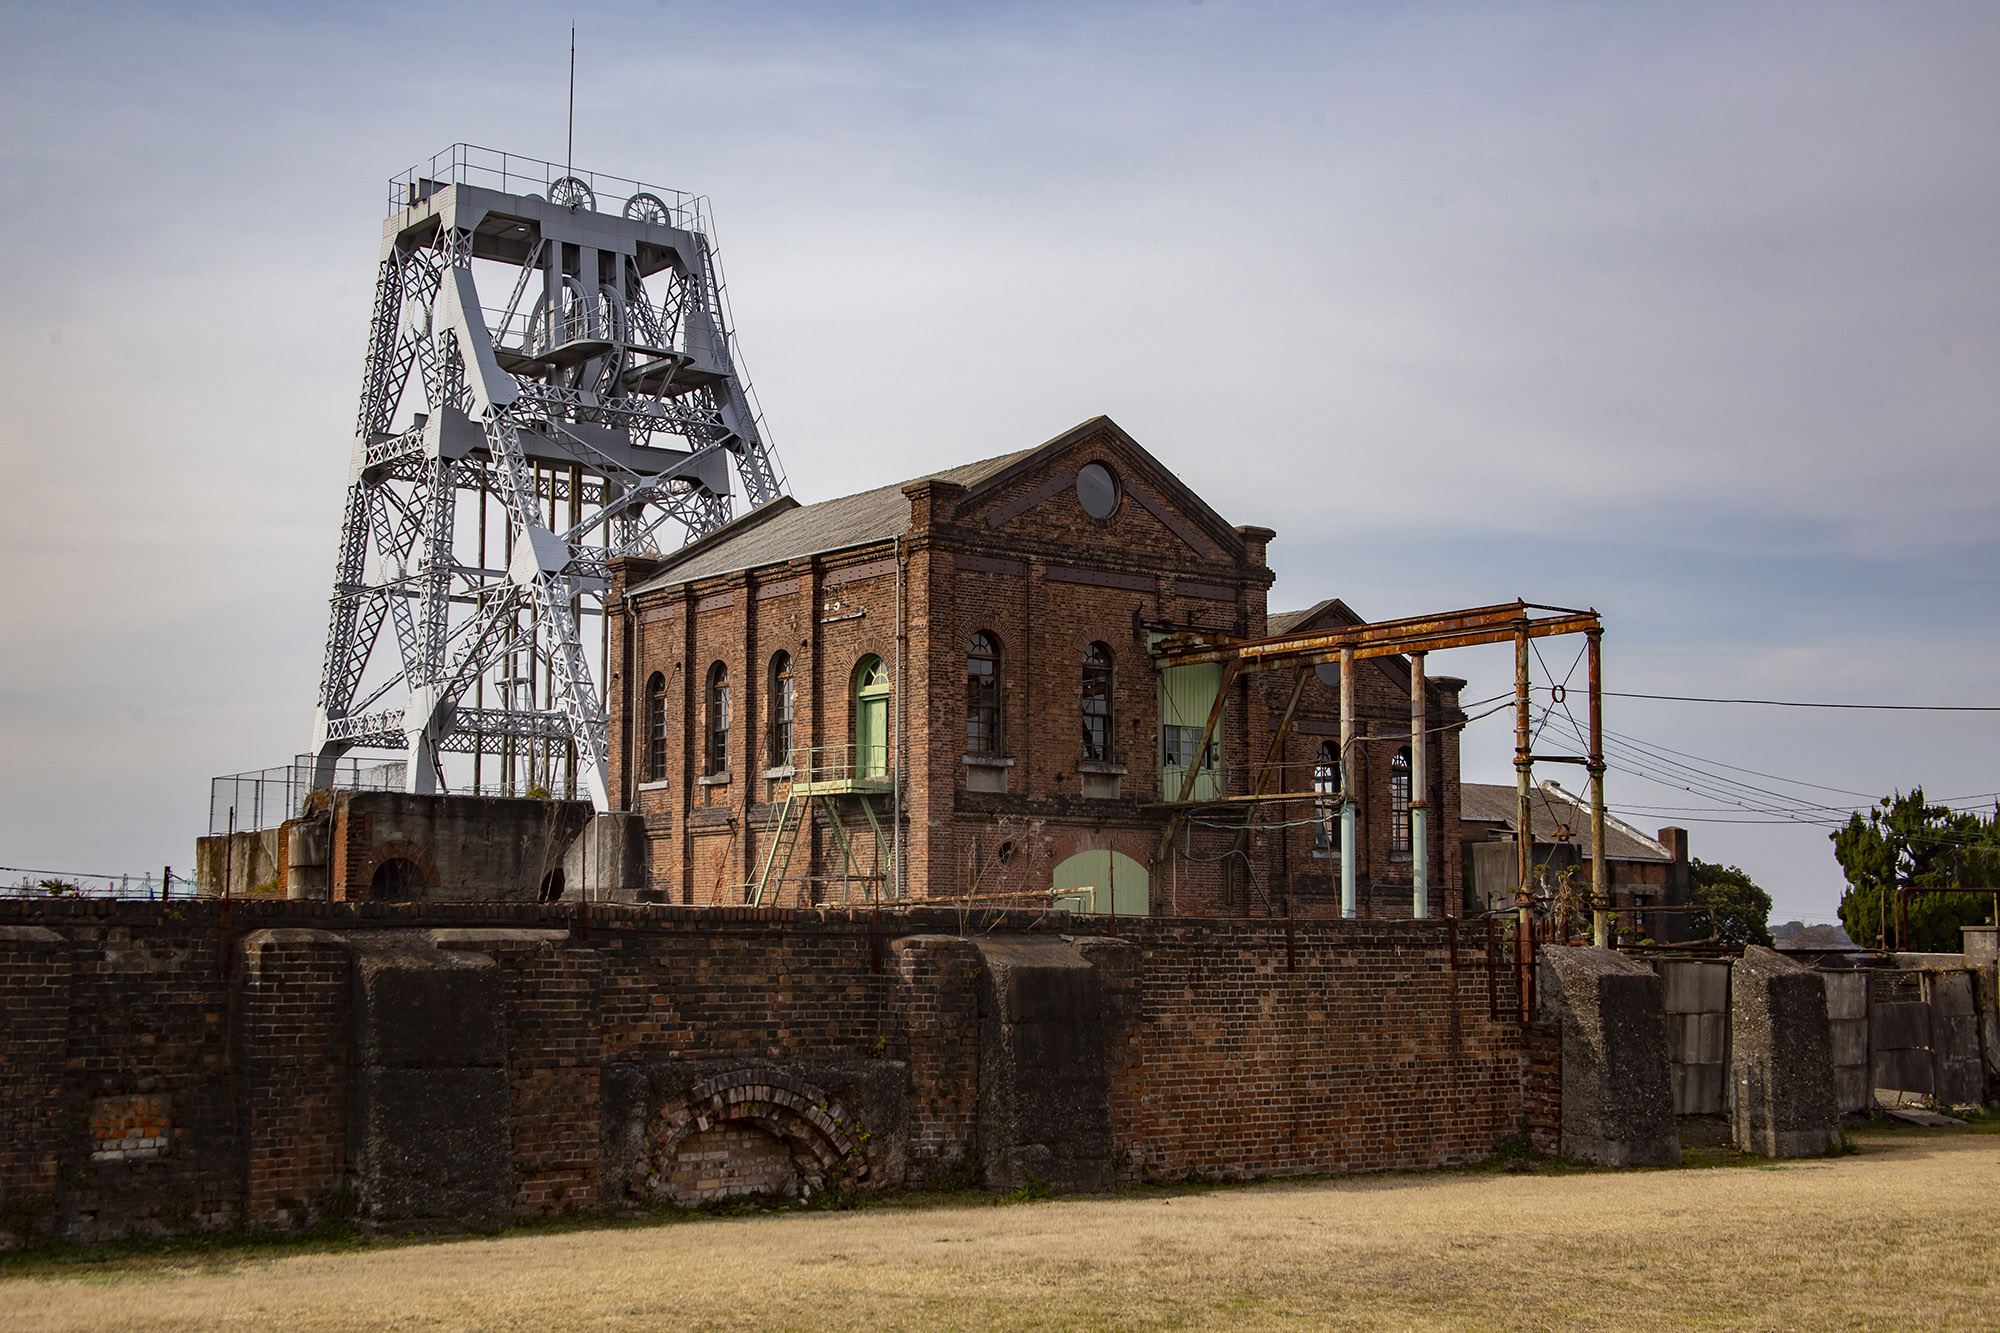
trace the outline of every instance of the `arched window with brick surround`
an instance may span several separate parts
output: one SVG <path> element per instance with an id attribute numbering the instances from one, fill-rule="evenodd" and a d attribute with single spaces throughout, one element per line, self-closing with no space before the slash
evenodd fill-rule
<path id="1" fill-rule="evenodd" d="M 718 660 L 709 669 L 705 690 L 706 735 L 705 758 L 705 773 L 711 776 L 727 773 L 729 768 L 730 692 L 727 666 Z"/>
<path id="2" fill-rule="evenodd" d="M 791 765 L 796 707 L 796 698 L 791 655 L 780 650 L 771 659 L 768 695 L 769 723 L 767 766 L 777 768 Z"/>
<path id="3" fill-rule="evenodd" d="M 1412 789 L 1411 750 L 1406 746 L 1395 752 L 1391 763 L 1390 800 L 1392 852 L 1408 854 L 1412 847 L 1411 801 Z"/>
<path id="4" fill-rule="evenodd" d="M 1314 847 L 1319 852 L 1338 852 L 1337 825 L 1341 779 L 1337 747 L 1331 742 L 1321 742 L 1316 753 L 1313 772 L 1313 789 L 1315 794 Z"/>
<path id="5" fill-rule="evenodd" d="M 645 744 L 644 780 L 652 783 L 666 779 L 667 749 L 667 715 L 666 682 L 663 673 L 655 672 L 648 681 L 645 692 L 644 730 Z"/>
<path id="6" fill-rule="evenodd" d="M 1084 651 L 1082 663 L 1080 712 L 1081 720 L 1082 758 L 1087 761 L 1110 762 L 1113 758 L 1113 710 L 1115 661 L 1110 649 L 1102 642 L 1093 642 Z"/>
<path id="7" fill-rule="evenodd" d="M 966 720 L 966 754 L 978 756 L 996 756 L 1002 753 L 1001 714 L 1001 681 L 1002 661 L 999 643 L 993 635 L 981 630 L 970 638 L 967 657 Z"/>

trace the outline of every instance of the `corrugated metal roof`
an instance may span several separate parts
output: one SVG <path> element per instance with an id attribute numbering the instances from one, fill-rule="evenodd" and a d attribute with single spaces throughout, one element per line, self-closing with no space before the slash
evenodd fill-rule
<path id="1" fill-rule="evenodd" d="M 921 481 L 943 479 L 969 488 L 1036 451 L 1030 449 L 965 465 L 860 493 L 767 514 L 770 507 L 745 515 L 685 553 L 666 568 L 630 590 L 644 592 L 717 575 L 890 539 L 904 533 L 909 526 L 910 502 L 901 489 Z"/>
<path id="2" fill-rule="evenodd" d="M 1532 798 L 1536 841 L 1553 841 L 1558 826 L 1568 825 L 1572 842 L 1587 854 L 1589 843 L 1590 810 L 1587 799 L 1568 792 L 1551 780 L 1538 785 Z M 1497 823 L 1512 831 L 1517 808 L 1517 790 L 1512 786 L 1462 782 L 1460 790 L 1460 819 Z M 1607 814 L 1606 821 L 1606 854 L 1608 859 L 1639 861 L 1672 861 L 1672 855 L 1664 845 Z"/>

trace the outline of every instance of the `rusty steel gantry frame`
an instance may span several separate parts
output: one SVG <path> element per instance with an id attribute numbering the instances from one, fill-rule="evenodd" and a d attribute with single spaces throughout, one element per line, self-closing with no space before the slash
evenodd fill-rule
<path id="1" fill-rule="evenodd" d="M 1170 812 L 1154 863 L 1162 865 L 1189 809 L 1233 802 L 1253 808 L 1264 802 L 1325 798 L 1319 793 L 1265 793 L 1266 785 L 1277 766 L 1307 676 L 1320 664 L 1337 663 L 1340 668 L 1341 911 L 1344 918 L 1356 916 L 1355 804 L 1351 798 L 1355 733 L 1354 662 L 1369 658 L 1408 655 L 1411 661 L 1411 820 L 1415 914 L 1428 917 L 1428 774 L 1426 764 L 1425 658 L 1428 652 L 1513 641 L 1516 659 L 1515 685 L 1518 867 L 1517 928 L 1524 943 L 1531 934 L 1533 854 L 1532 768 L 1536 759 L 1585 765 L 1590 777 L 1593 937 L 1599 947 L 1609 946 L 1609 905 L 1605 850 L 1601 667 L 1602 626 L 1597 612 L 1518 602 L 1324 631 L 1242 640 L 1204 631 L 1181 632 L 1158 642 L 1153 651 L 1159 668 L 1220 663 L 1223 673 L 1196 754 L 1205 753 L 1221 721 L 1231 687 L 1240 673 L 1292 669 L 1295 682 L 1252 790 L 1244 796 L 1193 800 L 1198 765 L 1187 769 L 1177 799 L 1159 804 Z M 1532 753 L 1531 702 L 1531 639 L 1578 633 L 1586 635 L 1589 701 L 1589 752 L 1586 758 Z M 1251 817 L 1236 837 L 1240 851 Z"/>

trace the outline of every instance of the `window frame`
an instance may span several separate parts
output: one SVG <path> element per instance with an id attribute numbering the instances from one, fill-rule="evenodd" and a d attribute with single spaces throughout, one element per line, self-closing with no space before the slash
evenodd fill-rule
<path id="1" fill-rule="evenodd" d="M 796 685 L 792 656 L 787 650 L 779 650 L 770 659 L 767 704 L 769 722 L 766 739 L 768 767 L 779 768 L 791 765 L 795 740 L 796 706 Z"/>
<path id="2" fill-rule="evenodd" d="M 1390 762 L 1390 850 L 1393 854 L 1410 855 L 1413 849 L 1413 835 L 1411 807 L 1413 789 L 1411 748 L 1405 745 L 1394 752 Z"/>
<path id="3" fill-rule="evenodd" d="M 1085 647 L 1081 662 L 1079 707 L 1082 758 L 1084 762 L 1116 763 L 1115 699 L 1116 695 L 1116 656 L 1106 643 L 1094 641 Z M 1092 660 L 1095 653 L 1102 660 Z"/>
<path id="4" fill-rule="evenodd" d="M 660 782 L 666 780 L 668 741 L 665 673 L 655 671 L 648 680 L 644 694 L 644 761 L 642 782 Z"/>
<path id="5" fill-rule="evenodd" d="M 1315 819 L 1314 850 L 1332 856 L 1338 856 L 1339 845 L 1336 827 L 1339 811 L 1339 802 L 1336 798 L 1341 794 L 1339 754 L 1337 745 L 1330 741 L 1322 741 L 1314 755 L 1313 779 Z"/>
<path id="6" fill-rule="evenodd" d="M 1004 664 L 1001 645 L 997 636 L 988 631 L 975 631 L 968 642 L 966 661 L 966 701 L 965 754 L 983 757 L 997 757 L 1004 754 L 1002 696 Z M 976 667 L 982 662 L 987 668 L 982 678 Z"/>
<path id="7" fill-rule="evenodd" d="M 726 663 L 718 660 L 709 667 L 704 688 L 704 717 L 705 721 L 704 774 L 710 777 L 724 776 L 729 772 L 728 738 L 731 725 L 729 671 Z"/>

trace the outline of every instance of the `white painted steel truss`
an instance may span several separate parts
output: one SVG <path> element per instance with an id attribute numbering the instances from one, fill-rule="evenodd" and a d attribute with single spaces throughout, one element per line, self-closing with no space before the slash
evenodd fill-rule
<path id="1" fill-rule="evenodd" d="M 701 536 L 730 520 L 733 471 L 751 508 L 780 496 L 785 484 L 740 371 L 704 199 L 458 144 L 391 184 L 337 564 L 316 724 L 317 768 L 328 771 L 348 749 L 406 749 L 409 790 L 438 791 L 446 753 L 469 753 L 493 767 L 500 789 L 584 793 L 608 810 L 607 714 L 583 625 L 603 616 L 609 560 Z M 385 624 L 392 634 L 395 660 L 372 661 Z M 402 410 L 412 383 L 424 406 Z M 622 195 L 619 213 L 598 211 Z"/>

